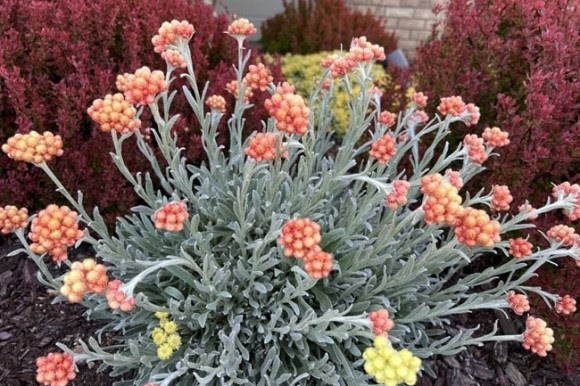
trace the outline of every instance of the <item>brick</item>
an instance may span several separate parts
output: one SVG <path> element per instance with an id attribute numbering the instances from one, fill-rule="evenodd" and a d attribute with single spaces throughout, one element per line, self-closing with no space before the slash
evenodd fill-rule
<path id="1" fill-rule="evenodd" d="M 412 39 L 422 41 L 430 37 L 431 35 L 430 31 L 426 30 L 414 30 L 412 31 L 411 32 L 411 37 Z"/>
<path id="2" fill-rule="evenodd" d="M 415 10 L 411 8 L 385 8 L 385 16 L 388 18 L 405 18 L 409 19 L 413 17 L 414 16 L 414 12 Z"/>
<path id="3" fill-rule="evenodd" d="M 426 28 L 425 23 L 426 25 L 426 22 L 422 20 L 414 19 L 400 19 L 398 20 L 397 21 L 397 26 L 396 24 L 397 29 L 408 30 L 421 30 Z"/>
<path id="4" fill-rule="evenodd" d="M 403 0 L 372 0 L 372 3 L 377 6 L 396 7 L 400 6 L 402 1 L 405 1 Z M 366 0 L 367 2 L 370 0 Z"/>
<path id="5" fill-rule="evenodd" d="M 403 50 L 405 51 L 410 50 L 414 50 L 419 44 L 419 42 L 414 40 L 400 40 L 399 43 L 399 47 Z"/>
<path id="6" fill-rule="evenodd" d="M 436 17 L 432 12 L 430 9 L 415 9 L 412 15 L 416 18 L 426 20 L 432 20 L 436 18 Z"/>
<path id="7" fill-rule="evenodd" d="M 397 37 L 401 40 L 409 40 L 411 37 L 411 31 L 407 30 L 403 30 L 395 29 L 394 32 L 395 32 Z"/>
<path id="8" fill-rule="evenodd" d="M 401 5 L 403 7 L 413 8 L 417 8 L 422 7 L 421 0 L 402 0 Z"/>

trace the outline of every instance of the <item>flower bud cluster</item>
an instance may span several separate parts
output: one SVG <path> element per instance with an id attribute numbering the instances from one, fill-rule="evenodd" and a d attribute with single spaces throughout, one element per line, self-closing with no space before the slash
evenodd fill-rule
<path id="1" fill-rule="evenodd" d="M 565 296 L 559 298 L 556 304 L 555 309 L 557 313 L 564 315 L 569 315 L 575 312 L 576 312 L 576 300 L 572 297 L 569 295 L 563 295 Z"/>
<path id="2" fill-rule="evenodd" d="M 395 138 L 390 134 L 386 134 L 371 144 L 371 149 L 369 153 L 372 157 L 376 158 L 378 162 L 382 164 L 386 163 L 395 155 L 396 151 L 396 145 Z"/>
<path id="3" fill-rule="evenodd" d="M 195 32 L 195 29 L 192 24 L 185 20 L 181 21 L 173 20 L 170 22 L 163 22 L 159 29 L 157 34 L 153 36 L 152 40 L 151 40 L 154 46 L 154 51 L 161 54 L 165 52 L 170 45 L 174 46 L 178 44 L 179 39 L 188 40 L 192 37 Z"/>
<path id="4" fill-rule="evenodd" d="M 156 229 L 165 230 L 172 232 L 178 232 L 182 230 L 185 222 L 189 216 L 186 204 L 180 201 L 176 201 L 164 205 L 153 214 L 153 218 Z"/>
<path id="5" fill-rule="evenodd" d="M 513 291 L 509 291 L 507 295 L 506 299 L 511 308 L 516 314 L 521 315 L 526 312 L 530 311 L 530 305 L 527 296 L 523 294 L 517 294 Z"/>
<path id="6" fill-rule="evenodd" d="M 452 96 L 448 97 L 441 98 L 439 106 L 437 108 L 439 112 L 443 115 L 449 115 L 463 119 L 466 125 L 469 126 L 477 124 L 480 118 L 480 111 L 478 107 L 471 103 L 467 104 L 464 102 L 460 96 Z"/>
<path id="7" fill-rule="evenodd" d="M 388 127 L 392 126 L 396 123 L 396 119 L 397 115 L 391 112 L 387 111 L 382 111 L 379 115 L 378 120 L 380 123 Z"/>
<path id="8" fill-rule="evenodd" d="M 18 208 L 15 206 L 8 205 L 4 207 L 0 207 L 0 226 L 2 234 L 7 234 L 12 232 L 20 228 L 26 228 L 28 221 L 28 209 L 24 208 Z"/>
<path id="9" fill-rule="evenodd" d="M 552 196 L 556 199 L 558 198 L 559 192 L 563 192 L 565 196 L 572 196 L 574 200 L 573 203 L 573 207 L 565 212 L 568 218 L 573 221 L 580 219 L 580 184 L 570 184 L 570 182 L 564 182 L 554 187 L 552 192 Z"/>
<path id="10" fill-rule="evenodd" d="M 78 303 L 82 301 L 84 296 L 89 293 L 103 294 L 107 288 L 108 278 L 105 266 L 97 263 L 94 259 L 89 258 L 79 262 L 75 262 L 71 265 L 71 269 L 64 277 L 64 283 L 60 289 L 60 293 L 67 298 L 70 303 Z"/>
<path id="11" fill-rule="evenodd" d="M 376 382 L 388 386 L 396 386 L 401 383 L 414 386 L 417 381 L 417 374 L 421 366 L 421 360 L 413 355 L 409 350 L 405 349 L 398 351 L 392 348 L 391 344 L 385 336 L 377 336 L 374 341 L 374 346 L 364 350 L 363 357 L 365 361 L 364 368 L 367 373 L 375 378 Z"/>
<path id="12" fill-rule="evenodd" d="M 479 244 L 484 247 L 490 248 L 501 240 L 500 235 L 500 226 L 499 222 L 495 220 L 491 220 L 489 216 L 485 211 L 468 207 L 464 211 L 455 224 L 455 233 L 460 242 L 470 247 L 473 247 Z"/>
<path id="13" fill-rule="evenodd" d="M 70 354 L 53 352 L 45 356 L 37 358 L 36 363 L 37 370 L 36 381 L 41 384 L 47 386 L 66 386 L 71 380 L 75 379 L 76 375 L 73 358 Z"/>
<path id="14" fill-rule="evenodd" d="M 232 80 L 226 84 L 226 89 L 234 98 L 238 99 L 240 90 L 239 89 L 239 85 L 237 80 Z M 244 103 L 248 103 L 250 99 L 253 95 L 253 90 L 249 87 L 245 87 L 244 92 Z"/>
<path id="15" fill-rule="evenodd" d="M 243 18 L 239 18 L 231 23 L 228 27 L 226 32 L 230 35 L 234 36 L 239 36 L 244 37 L 255 34 L 257 31 L 256 27 L 247 19 Z"/>
<path id="16" fill-rule="evenodd" d="M 548 351 L 551 351 L 554 340 L 553 332 L 552 328 L 548 328 L 546 322 L 538 318 L 528 316 L 526 323 L 526 329 L 523 335 L 523 347 L 543 357 L 546 356 Z"/>
<path id="17" fill-rule="evenodd" d="M 108 283 L 106 296 L 108 303 L 109 307 L 114 310 L 119 309 L 122 311 L 127 312 L 131 311 L 135 306 L 135 299 L 127 295 L 121 288 L 123 283 L 119 280 L 113 280 Z"/>
<path id="18" fill-rule="evenodd" d="M 253 64 L 248 67 L 248 72 L 245 76 L 243 80 L 244 84 L 253 89 L 258 89 L 262 91 L 266 90 L 268 85 L 273 81 L 273 77 L 270 74 L 267 68 L 261 62 L 257 65 L 253 65 Z"/>
<path id="19" fill-rule="evenodd" d="M 483 140 L 474 134 L 469 134 L 465 136 L 463 141 L 468 149 L 468 155 L 471 161 L 478 164 L 481 164 L 487 160 L 488 156 Z"/>
<path id="20" fill-rule="evenodd" d="M 277 151 L 277 147 L 279 135 L 274 133 L 258 133 L 252 138 L 251 138 L 248 146 L 245 150 L 245 154 L 252 158 L 257 162 L 266 161 L 271 161 L 276 159 Z M 282 158 L 288 158 L 288 151 L 285 145 L 281 143 L 280 154 Z"/>
<path id="21" fill-rule="evenodd" d="M 451 170 L 453 169 L 447 169 L 445 172 L 445 177 L 449 183 L 459 190 L 462 188 L 464 183 L 462 178 L 460 172 L 456 171 Z"/>
<path id="22" fill-rule="evenodd" d="M 492 189 L 492 195 L 491 206 L 492 210 L 497 211 L 508 211 L 510 208 L 510 204 L 513 200 L 513 198 L 508 187 L 504 185 L 494 185 Z"/>
<path id="23" fill-rule="evenodd" d="M 78 228 L 77 213 L 66 206 L 58 206 L 53 204 L 42 210 L 38 214 L 32 221 L 31 230 L 28 236 L 33 243 L 30 246 L 31 251 L 37 254 L 49 253 L 54 261 L 62 261 L 67 259 L 67 248 L 73 246 L 77 241 L 83 237 L 83 231 Z"/>
<path id="24" fill-rule="evenodd" d="M 400 206 L 407 204 L 407 197 L 408 191 L 410 187 L 410 182 L 403 180 L 395 180 L 393 183 L 393 192 L 387 195 L 386 200 L 386 204 L 391 210 L 395 210 Z"/>
<path id="25" fill-rule="evenodd" d="M 291 134 L 295 133 L 303 135 L 307 132 L 309 120 L 310 111 L 302 97 L 294 93 L 295 89 L 286 82 L 281 86 L 277 87 L 277 91 L 268 99 L 266 99 L 264 105 L 270 116 L 276 118 L 276 128 L 281 131 L 286 132 Z"/>
<path id="26" fill-rule="evenodd" d="M 553 239 L 558 243 L 562 242 L 564 245 L 569 246 L 580 245 L 580 236 L 575 232 L 574 228 L 562 224 L 551 227 L 547 232 L 547 236 Z"/>
<path id="27" fill-rule="evenodd" d="M 224 113 L 226 112 L 226 106 L 227 108 L 226 100 L 220 95 L 210 95 L 206 100 L 206 105 L 213 111 Z"/>
<path id="28" fill-rule="evenodd" d="M 152 71 L 147 66 L 137 69 L 133 74 L 127 73 L 117 76 L 116 85 L 119 90 L 124 93 L 125 98 L 128 103 L 139 105 L 145 105 L 153 103 L 157 94 L 168 89 L 168 85 L 163 72 L 158 70 Z"/>
<path id="29" fill-rule="evenodd" d="M 392 319 L 390 319 L 388 310 L 384 309 L 379 310 L 375 311 L 369 313 L 369 318 L 373 326 L 373 331 L 375 335 L 380 336 L 387 336 L 389 331 L 394 327 L 394 323 Z"/>
<path id="30" fill-rule="evenodd" d="M 141 121 L 135 117 L 137 110 L 129 103 L 125 99 L 122 93 L 117 93 L 113 95 L 109 94 L 103 99 L 96 99 L 88 109 L 87 112 L 91 119 L 97 123 L 101 131 L 106 132 L 113 130 L 119 133 L 135 132 L 141 125 Z"/>
<path id="31" fill-rule="evenodd" d="M 447 181 L 439 174 L 435 174 L 422 177 L 421 182 L 421 190 L 426 196 L 426 200 L 423 205 L 423 209 L 425 213 L 425 222 L 428 224 L 441 223 L 445 223 L 449 225 L 454 225 L 458 219 L 463 213 L 464 209 L 461 205 L 463 199 L 459 196 L 457 188 Z"/>
<path id="32" fill-rule="evenodd" d="M 57 157 L 63 155 L 63 142 L 60 136 L 49 132 L 45 132 L 40 134 L 34 130 L 26 134 L 22 134 L 18 133 L 8 139 L 7 143 L 2 145 L 2 151 L 8 155 L 11 159 L 37 164 L 47 161 L 50 161 L 53 157 Z"/>
<path id="33" fill-rule="evenodd" d="M 482 137 L 490 146 L 497 147 L 503 147 L 509 145 L 510 142 L 509 137 L 509 133 L 503 131 L 497 127 L 488 128 L 483 131 Z"/>
<path id="34" fill-rule="evenodd" d="M 166 360 L 170 358 L 176 350 L 180 348 L 182 343 L 182 339 L 178 332 L 177 322 L 169 320 L 169 315 L 164 312 L 158 312 L 154 315 L 159 319 L 159 326 L 154 328 L 151 335 L 153 341 L 157 348 L 157 354 L 160 360 Z"/>
<path id="35" fill-rule="evenodd" d="M 521 259 L 531 255 L 532 253 L 533 244 L 527 240 L 523 238 L 517 238 L 513 239 L 509 239 L 509 244 L 510 246 L 509 253 L 518 259 Z"/>
<path id="36" fill-rule="evenodd" d="M 381 61 L 385 60 L 386 56 L 384 52 L 384 48 L 367 41 L 366 37 L 362 37 L 353 39 L 348 53 L 343 56 L 336 55 L 332 55 L 324 59 L 321 64 L 323 68 L 328 68 L 330 70 L 332 78 L 336 79 L 347 74 L 355 68 L 358 64 L 369 63 L 373 61 Z"/>

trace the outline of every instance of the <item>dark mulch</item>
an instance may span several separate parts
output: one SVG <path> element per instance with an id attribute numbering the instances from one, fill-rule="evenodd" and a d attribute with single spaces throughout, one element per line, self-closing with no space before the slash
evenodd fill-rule
<path id="1" fill-rule="evenodd" d="M 94 334 L 101 325 L 84 320 L 82 306 L 61 303 L 51 304 L 54 294 L 48 293 L 44 287 L 37 282 L 35 264 L 22 256 L 6 256 L 15 245 L 0 245 L 0 386 L 22 386 L 35 384 L 35 359 L 51 351 L 58 351 L 54 343 L 61 342 L 72 348 L 78 338 L 86 339 Z M 580 374 L 566 374 L 557 368 L 552 356 L 541 358 L 523 349 L 516 343 L 491 343 L 481 347 L 471 347 L 453 357 L 440 357 L 431 362 L 437 375 L 435 379 L 425 376 L 418 382 L 418 386 L 569 386 L 580 385 Z M 474 314 L 458 316 L 455 324 L 470 328 L 482 323 L 482 331 L 489 331 L 493 320 L 501 318 L 500 328 L 505 335 L 524 330 L 522 318 L 505 319 L 500 312 L 483 311 Z M 72 384 L 78 386 L 111 386 L 114 380 L 105 374 L 96 372 L 96 366 L 81 365 L 77 378 Z M 453 334 L 456 330 L 451 326 L 448 333 Z"/>

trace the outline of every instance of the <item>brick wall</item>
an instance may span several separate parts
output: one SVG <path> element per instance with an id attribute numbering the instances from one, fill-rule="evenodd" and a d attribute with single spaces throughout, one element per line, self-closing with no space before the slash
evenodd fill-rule
<path id="1" fill-rule="evenodd" d="M 413 58 L 415 54 L 415 48 L 424 40 L 430 36 L 431 26 L 437 17 L 431 12 L 432 6 L 443 0 L 345 0 L 348 4 L 363 11 L 369 10 L 377 16 L 385 19 L 387 30 L 396 32 L 399 38 L 399 46 L 409 58 Z"/>

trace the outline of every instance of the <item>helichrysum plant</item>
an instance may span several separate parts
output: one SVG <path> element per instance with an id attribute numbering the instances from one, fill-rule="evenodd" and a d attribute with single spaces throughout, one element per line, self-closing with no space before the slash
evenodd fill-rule
<path id="1" fill-rule="evenodd" d="M 106 95 L 87 110 L 103 134 L 113 136 L 112 159 L 143 201 L 117 222 L 115 231 L 110 233 L 97 208 L 89 212 L 83 205 L 83 194 L 71 195 L 49 168 L 50 161 L 67 149 L 58 135 L 33 133 L 16 136 L 1 148 L 12 158 L 32 163 L 44 170 L 69 202 L 68 207 L 52 205 L 29 219 L 26 210 L 8 206 L 0 211 L 2 232 L 16 232 L 25 252 L 39 267 L 39 280 L 60 293 L 56 300 L 84 304 L 89 318 L 109 321 L 103 331 L 113 332 L 114 340 L 107 348 L 100 336 L 79 342 L 80 351 L 60 345 L 62 351 L 38 359 L 38 383 L 51 386 L 63 386 L 75 376 L 75 362 L 98 361 L 126 379 L 117 385 L 320 385 L 415 384 L 422 372 L 430 372 L 429 361 L 435 355 L 453 355 L 467 346 L 493 341 L 515 341 L 544 357 L 554 341 L 553 331 L 530 310 L 527 294 L 535 292 L 564 316 L 575 311 L 575 299 L 557 296 L 524 284 L 542 265 L 563 257 L 578 259 L 580 236 L 563 223 L 544 234 L 549 244 L 544 250 L 528 242 L 525 232 L 537 216 L 561 209 L 572 219 L 579 217 L 580 187 L 564 183 L 555 187 L 553 195 L 540 209 L 525 205 L 515 217 L 504 214 L 512 201 L 508 186 L 494 186 L 472 195 L 461 190 L 498 147 L 509 145 L 508 135 L 496 127 L 468 137 L 454 150 L 444 142 L 452 123 L 475 124 L 479 117 L 478 108 L 456 96 L 441 99 L 438 115 L 429 118 L 423 110 L 428 98 L 416 92 L 408 108 L 399 115 L 381 110 L 379 94 L 374 91 L 370 72 L 375 61 L 384 59 L 384 50 L 362 37 L 353 41 L 349 51 L 323 60 L 324 75 L 307 102 L 287 83 L 275 85 L 265 67 L 245 68 L 250 54 L 244 52 L 244 39 L 257 30 L 246 19 L 237 20 L 228 28 L 227 34 L 238 41 L 237 81 L 227 88 L 238 96 L 233 115 L 225 117 L 223 96 L 207 94 L 207 85 L 199 86 L 187 42 L 195 31 L 188 21 L 164 23 L 152 43 L 168 64 L 166 73 L 144 67 L 118 77 L 119 94 Z M 484 309 L 510 310 L 527 315 L 526 330 L 514 336 L 463 328 L 454 336 L 448 336 L 444 327 L 453 315 Z M 183 91 L 201 126 L 207 161 L 198 166 L 186 163 L 172 127 L 180 117 L 169 108 L 176 93 Z M 338 83 L 348 91 L 350 128 L 340 143 L 333 143 L 330 129 L 333 89 Z M 267 89 L 271 95 L 264 104 L 271 117 L 244 140 L 244 112 L 253 107 L 244 100 L 252 88 Z M 152 166 L 145 174 L 127 169 L 123 156 L 123 148 L 135 145 Z M 462 269 L 496 251 L 513 257 L 501 265 L 461 276 Z M 71 263 L 67 250 L 81 242 L 92 244 L 97 256 Z M 150 130 L 152 143 L 137 128 L 142 110 L 148 107 L 157 126 Z M 228 120 L 229 146 L 217 146 L 217 128 L 220 120 Z M 46 264 L 64 264 L 70 268 L 62 277 L 54 277 Z M 171 88 L 176 76 L 189 81 L 180 91 Z M 351 78 L 361 87 L 353 94 Z"/>

